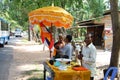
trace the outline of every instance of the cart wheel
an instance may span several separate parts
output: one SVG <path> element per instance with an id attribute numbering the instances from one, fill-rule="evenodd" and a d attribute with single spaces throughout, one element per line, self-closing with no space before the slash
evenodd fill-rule
<path id="1" fill-rule="evenodd" d="M 0 47 L 4 47 L 4 44 L 0 44 Z"/>

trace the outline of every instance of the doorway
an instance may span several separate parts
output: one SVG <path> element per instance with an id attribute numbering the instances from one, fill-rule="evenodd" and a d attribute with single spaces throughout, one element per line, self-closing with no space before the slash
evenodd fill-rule
<path id="1" fill-rule="evenodd" d="M 93 42 L 94 45 L 97 46 L 102 46 L 103 42 L 102 33 L 104 29 L 104 25 L 101 25 L 97 26 L 87 27 L 87 32 L 92 34 Z"/>

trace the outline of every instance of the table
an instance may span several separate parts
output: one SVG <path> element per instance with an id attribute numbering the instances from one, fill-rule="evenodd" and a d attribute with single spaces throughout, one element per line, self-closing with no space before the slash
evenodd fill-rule
<path id="1" fill-rule="evenodd" d="M 91 74 L 90 70 L 80 71 L 76 71 L 71 68 L 69 68 L 66 70 L 60 70 L 56 67 L 53 65 L 49 64 L 49 62 L 47 61 L 43 63 L 44 67 L 44 80 L 46 80 L 46 72 L 49 72 L 51 76 L 51 79 L 54 80 L 90 80 L 90 74 Z"/>

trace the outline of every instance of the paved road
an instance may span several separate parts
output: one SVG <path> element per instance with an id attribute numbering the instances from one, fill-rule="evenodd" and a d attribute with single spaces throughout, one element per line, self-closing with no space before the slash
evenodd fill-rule
<path id="1" fill-rule="evenodd" d="M 8 80 L 9 71 L 10 65 L 13 59 L 13 54 L 12 56 L 13 50 L 10 46 L 12 44 L 8 44 L 7 46 L 6 44 L 4 48 L 0 48 L 0 80 Z"/>

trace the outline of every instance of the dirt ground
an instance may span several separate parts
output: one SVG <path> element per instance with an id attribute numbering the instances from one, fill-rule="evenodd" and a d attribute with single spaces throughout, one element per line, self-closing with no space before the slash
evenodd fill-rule
<path id="1" fill-rule="evenodd" d="M 9 45 L 9 46 L 13 47 L 13 62 L 11 64 L 9 75 L 9 79 L 7 80 L 43 80 L 43 67 L 42 63 L 48 59 L 49 59 L 49 52 L 47 48 L 45 48 L 44 52 L 43 49 L 43 45 L 39 45 L 38 43 L 32 42 L 34 41 L 29 42 L 20 38 L 13 41 L 12 39 L 11 41 Z"/>
<path id="2" fill-rule="evenodd" d="M 44 52 L 43 49 L 43 45 L 36 43 L 32 41 L 30 41 L 30 42 L 21 38 L 13 38 L 10 42 L 9 47 L 10 45 L 13 49 L 13 60 L 11 64 L 9 75 L 9 79 L 7 80 L 43 80 L 43 62 L 49 59 L 49 52 L 47 47 L 46 46 Z M 96 78 L 95 80 L 101 80 L 99 79 L 103 78 L 103 74 L 102 72 L 103 68 L 101 69 L 97 69 L 97 73 Z M 99 58 L 103 57 L 103 54 L 105 55 L 104 56 L 106 55 L 109 53 L 104 53 L 102 52 L 102 55 L 101 53 L 97 55 L 100 62 L 102 60 L 100 59 Z M 102 64 L 98 62 L 97 65 L 99 66 Z"/>

